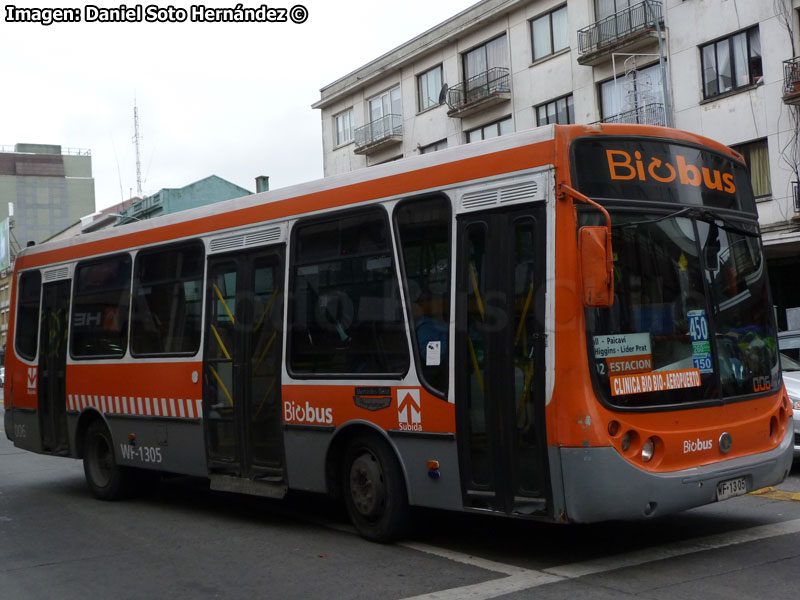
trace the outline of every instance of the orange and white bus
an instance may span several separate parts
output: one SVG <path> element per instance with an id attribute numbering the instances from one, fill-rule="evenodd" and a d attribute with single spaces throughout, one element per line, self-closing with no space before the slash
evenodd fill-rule
<path id="1" fill-rule="evenodd" d="M 666 128 L 624 125 L 549 126 L 51 243 L 26 248 L 16 258 L 6 364 L 5 431 L 17 448 L 82 459 L 88 486 L 101 499 L 126 495 L 146 470 L 208 477 L 212 488 L 281 498 L 292 488 L 342 497 L 358 531 L 369 540 L 386 541 L 401 535 L 410 506 L 476 511 L 562 522 L 650 518 L 739 495 L 783 480 L 792 464 L 792 411 L 781 380 L 775 326 L 754 198 L 742 156 L 711 140 Z"/>

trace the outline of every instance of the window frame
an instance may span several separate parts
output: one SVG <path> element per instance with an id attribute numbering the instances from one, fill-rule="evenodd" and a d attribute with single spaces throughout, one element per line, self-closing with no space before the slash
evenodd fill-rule
<path id="1" fill-rule="evenodd" d="M 575 124 L 574 93 L 569 93 L 538 105 L 534 106 L 537 127 L 539 127 L 551 124 Z M 558 121 L 558 101 L 565 100 L 565 106 L 567 117 L 567 121 L 564 123 Z M 550 123 L 547 109 L 551 104 L 555 106 L 556 120 Z M 539 110 L 544 108 L 546 115 L 546 122 L 542 123 L 539 118 Z M 570 111 L 572 114 L 572 120 L 570 120 Z"/>
<path id="2" fill-rule="evenodd" d="M 355 137 L 354 133 L 355 129 L 354 110 L 352 106 L 338 113 L 333 116 L 333 123 L 334 145 L 336 148 L 347 145 L 355 141 Z M 346 115 L 349 115 L 349 132 L 350 136 L 349 139 L 343 140 L 339 140 L 339 119 Z"/>
<path id="3" fill-rule="evenodd" d="M 367 99 L 367 109 L 368 123 L 371 124 L 389 115 L 398 114 L 401 118 L 403 117 L 402 106 L 402 94 L 400 85 L 399 83 L 374 95 Z M 381 116 L 376 119 L 373 119 L 372 114 L 372 102 L 381 99 Z M 393 112 L 394 102 L 391 94 L 397 90 L 397 99 L 399 110 L 397 113 Z M 384 96 L 388 96 L 389 112 L 384 114 L 383 110 L 383 103 L 382 99 Z"/>
<path id="4" fill-rule="evenodd" d="M 206 256 L 204 244 L 199 240 L 190 240 L 190 241 L 145 248 L 136 254 L 132 267 L 132 278 L 128 344 L 130 355 L 135 358 L 164 357 L 179 356 L 183 357 L 196 356 L 203 345 L 203 335 L 205 314 L 204 309 L 206 278 Z M 141 284 L 139 277 L 142 259 L 152 255 L 156 255 L 168 252 L 176 252 L 193 249 L 200 251 L 200 297 L 199 328 L 196 347 L 191 351 L 137 352 L 134 348 L 134 337 L 137 312 L 135 299 Z M 184 282 L 190 281 L 184 277 L 179 281 Z"/>
<path id="5" fill-rule="evenodd" d="M 473 143 L 507 135 L 514 132 L 513 115 L 508 115 L 501 118 L 469 130 L 465 131 L 466 143 Z M 498 126 L 498 134 L 487 139 L 484 134 L 484 130 L 491 126 Z M 500 124 L 508 121 L 511 125 L 511 131 L 504 134 L 500 132 Z M 479 140 L 470 140 L 470 135 L 480 130 L 483 134 Z"/>
<path id="6" fill-rule="evenodd" d="M 704 101 L 733 94 L 759 84 L 759 81 L 763 79 L 763 52 L 761 48 L 760 30 L 758 24 L 742 29 L 698 46 L 700 57 L 700 82 Z M 747 73 L 747 83 L 737 84 L 737 80 L 741 74 L 737 73 L 734 39 L 739 35 L 744 35 L 745 45 L 745 58 Z M 718 46 L 724 42 L 727 48 L 731 88 L 720 92 L 720 79 Z M 717 92 L 708 94 L 708 83 L 706 77 L 706 49 L 712 49 L 714 61 L 713 69 L 714 77 L 714 82 Z M 752 53 L 752 36 L 755 32 L 758 38 L 759 50 L 758 58 L 760 65 L 761 75 L 757 76 L 760 80 L 756 81 L 752 73 L 751 63 L 755 57 Z"/>
<path id="7" fill-rule="evenodd" d="M 658 71 L 658 75 L 650 74 L 651 80 L 656 82 L 661 93 L 657 99 L 659 103 L 663 104 L 665 100 L 665 93 L 660 75 L 660 63 L 656 61 L 645 65 L 638 68 L 633 71 L 635 74 L 634 85 L 639 86 L 638 79 L 645 71 L 652 70 L 654 74 Z M 612 114 L 605 114 L 605 108 L 606 108 L 603 96 L 603 90 L 604 86 L 609 84 L 614 85 L 614 79 L 613 77 L 597 83 L 597 91 L 599 98 L 600 118 L 601 122 L 608 118 L 614 117 L 634 110 L 640 110 L 649 104 L 638 105 Z M 617 76 L 617 81 L 620 82 L 622 78 Z M 638 97 L 638 93 L 634 96 Z"/>
<path id="8" fill-rule="evenodd" d="M 314 380 L 327 379 L 335 381 L 381 379 L 401 380 L 406 377 L 411 368 L 411 355 L 408 320 L 403 307 L 404 298 L 403 285 L 390 216 L 384 206 L 378 204 L 336 211 L 327 214 L 302 218 L 292 225 L 289 243 L 289 258 L 285 264 L 288 270 L 290 295 L 285 308 L 286 314 L 286 347 L 285 368 L 290 377 L 295 380 Z M 367 372 L 306 372 L 295 368 L 294 344 L 298 271 L 300 267 L 332 262 L 330 258 L 326 259 L 316 258 L 312 261 L 298 261 L 300 237 L 298 233 L 305 227 L 335 222 L 370 214 L 380 215 L 387 238 L 387 250 L 391 258 L 392 272 L 390 279 L 393 283 L 399 305 L 400 323 L 402 328 L 404 361 L 402 369 L 396 372 L 371 371 Z"/>
<path id="9" fill-rule="evenodd" d="M 562 5 L 534 17 L 529 20 L 529 28 L 531 39 L 531 50 L 532 62 L 537 62 L 553 56 L 570 47 L 569 38 L 570 33 L 568 20 L 565 13 L 565 37 L 566 45 L 559 48 L 555 48 L 554 30 L 553 21 L 553 14 L 563 10 L 566 14 L 567 8 L 567 3 Z M 535 23 L 545 18 L 548 20 L 549 52 L 536 57 L 536 46 L 534 26 Z"/>
<path id="10" fill-rule="evenodd" d="M 448 145 L 448 141 L 446 137 L 439 140 L 419 147 L 419 154 L 427 154 L 447 149 Z"/>
<path id="11" fill-rule="evenodd" d="M 122 252 L 99 257 L 94 257 L 78 262 L 75 266 L 73 277 L 69 327 L 69 355 L 71 359 L 76 361 L 95 360 L 123 360 L 129 353 L 130 333 L 131 297 L 133 277 L 133 259 L 130 253 Z M 126 305 L 119 305 L 119 309 L 126 308 L 125 313 L 120 309 L 119 317 L 125 319 L 124 326 L 119 329 L 123 338 L 122 353 L 76 354 L 74 345 L 76 340 L 75 335 L 75 316 L 82 290 L 78 289 L 80 269 L 112 261 L 116 259 L 121 259 L 120 264 L 128 263 L 127 293 L 122 294 L 127 300 Z M 124 287 L 118 290 L 110 289 L 111 292 L 118 291 L 123 293 Z M 107 289 L 105 293 L 109 293 Z"/>
<path id="12" fill-rule="evenodd" d="M 419 342 L 409 286 L 409 280 L 401 231 L 401 225 L 399 217 L 400 211 L 411 205 L 437 201 L 445 203 L 449 211 L 447 248 L 450 250 L 446 292 L 443 296 L 447 298 L 448 326 L 448 346 L 452 347 L 452 338 L 449 323 L 454 313 L 454 307 L 449 304 L 454 282 L 454 257 L 452 253 L 452 247 L 454 232 L 454 210 L 449 198 L 443 192 L 430 195 L 418 196 L 402 199 L 396 204 L 392 211 L 393 234 L 396 241 L 397 253 L 398 273 L 401 279 L 401 291 L 405 305 L 405 314 L 407 334 L 411 342 L 411 354 L 414 358 L 416 372 L 421 383 L 430 393 L 442 399 L 446 399 L 451 388 L 449 374 L 450 355 L 452 351 L 448 352 L 441 364 L 444 380 L 443 390 L 439 388 L 429 381 L 424 372 L 425 368 L 419 346 Z"/>
<path id="13" fill-rule="evenodd" d="M 505 31 L 500 34 L 493 37 L 461 53 L 462 81 L 465 82 L 472 78 L 495 68 L 501 68 L 510 69 L 509 48 L 509 37 Z M 489 45 L 502 38 L 505 40 L 505 48 L 502 54 L 502 60 L 503 64 L 489 65 L 489 55 L 488 51 Z M 484 70 L 474 73 L 470 73 L 468 66 L 469 62 L 468 57 L 479 50 L 483 51 L 486 64 Z"/>
<path id="14" fill-rule="evenodd" d="M 42 275 L 40 270 L 36 269 L 21 272 L 20 274 L 16 288 L 16 307 L 15 316 L 16 324 L 14 332 L 14 349 L 17 355 L 23 359 L 30 362 L 35 361 L 38 355 L 39 345 L 39 325 L 41 318 L 42 286 Z M 28 348 L 20 349 L 20 333 L 21 329 L 19 325 L 21 319 L 23 306 L 22 291 L 23 293 L 23 277 L 26 280 L 34 277 L 38 279 L 38 303 L 36 309 L 36 326 L 33 332 L 24 332 L 28 335 L 33 334 L 33 354 L 29 355 L 24 352 Z M 32 301 L 29 306 L 25 306 L 26 310 L 33 307 Z"/>
<path id="15" fill-rule="evenodd" d="M 736 151 L 744 157 L 746 169 L 752 185 L 753 179 L 752 172 L 751 149 L 762 144 L 766 155 L 766 167 L 769 189 L 768 193 L 758 194 L 754 188 L 753 195 L 757 202 L 761 202 L 772 199 L 773 195 L 772 188 L 772 179 L 769 156 L 769 146 L 768 137 L 764 137 L 745 142 L 731 145 L 730 148 Z"/>
<path id="16" fill-rule="evenodd" d="M 439 62 L 439 64 L 427 69 L 416 76 L 418 112 L 423 112 L 441 105 L 438 101 L 438 97 L 444 80 L 443 69 L 443 64 Z M 426 102 L 423 95 L 423 78 L 425 78 L 438 70 L 438 85 L 437 96 L 431 101 L 427 103 Z"/>

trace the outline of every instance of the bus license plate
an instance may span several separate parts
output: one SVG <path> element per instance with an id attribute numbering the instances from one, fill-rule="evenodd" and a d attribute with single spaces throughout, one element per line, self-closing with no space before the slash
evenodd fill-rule
<path id="1" fill-rule="evenodd" d="M 746 477 L 741 477 L 735 479 L 719 482 L 717 485 L 717 500 L 720 501 L 726 500 L 733 497 L 743 495 L 747 493 Z"/>

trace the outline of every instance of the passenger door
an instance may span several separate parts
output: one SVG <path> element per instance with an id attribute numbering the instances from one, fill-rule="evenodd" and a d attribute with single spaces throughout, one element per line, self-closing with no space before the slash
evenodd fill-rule
<path id="1" fill-rule="evenodd" d="M 222 473 L 255 479 L 278 481 L 283 478 L 283 455 L 281 419 L 281 366 L 283 307 L 283 274 L 284 252 L 282 247 L 251 252 L 215 256 L 209 259 L 208 272 L 203 402 L 209 470 L 213 473 Z"/>
<path id="2" fill-rule="evenodd" d="M 66 411 L 66 369 L 67 339 L 70 307 L 71 285 L 70 279 L 44 284 L 42 296 L 40 346 L 38 369 L 38 401 L 42 451 L 67 454 L 69 450 Z"/>
<path id="3" fill-rule="evenodd" d="M 496 211 L 470 214 L 458 218 L 458 260 L 456 310 L 456 395 L 460 462 L 465 506 L 509 513 L 541 514 L 548 509 L 549 487 L 546 450 L 544 396 L 544 358 L 545 242 L 544 209 L 538 207 L 512 211 Z"/>

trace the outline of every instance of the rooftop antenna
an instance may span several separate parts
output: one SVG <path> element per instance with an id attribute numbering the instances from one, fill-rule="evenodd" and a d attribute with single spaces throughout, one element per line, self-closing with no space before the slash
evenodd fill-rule
<path id="1" fill-rule="evenodd" d="M 134 101 L 134 134 L 133 141 L 135 146 L 136 164 L 136 172 L 137 194 L 138 198 L 143 198 L 141 173 L 140 152 L 140 138 L 138 114 L 138 108 L 136 104 L 136 98 Z"/>

